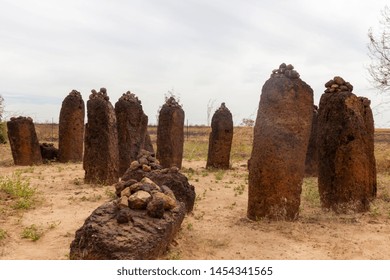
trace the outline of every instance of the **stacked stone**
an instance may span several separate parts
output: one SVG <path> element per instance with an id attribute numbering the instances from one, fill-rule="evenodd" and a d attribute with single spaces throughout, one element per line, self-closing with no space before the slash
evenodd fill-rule
<path id="1" fill-rule="evenodd" d="M 318 125 L 318 108 L 315 104 L 313 107 L 313 113 L 311 130 L 309 142 L 307 151 L 306 155 L 305 166 L 305 176 L 310 177 L 317 177 L 318 175 L 318 147 L 317 143 Z"/>
<path id="2" fill-rule="evenodd" d="M 141 102 L 134 94 L 129 91 L 121 96 L 115 106 L 115 112 L 117 120 L 119 148 L 119 172 L 120 176 L 124 174 L 128 167 L 129 163 L 137 159 L 137 155 L 144 146 L 147 131 L 148 117 L 144 114 Z"/>
<path id="3" fill-rule="evenodd" d="M 42 164 L 42 159 L 40 147 L 32 118 L 28 117 L 23 117 L 21 116 L 17 118 L 13 117 L 7 122 L 8 136 L 15 166 L 16 165 L 35 165 Z"/>
<path id="4" fill-rule="evenodd" d="M 174 209 L 177 205 L 176 197 L 170 188 L 164 185 L 160 187 L 154 182 L 145 176 L 140 182 L 133 180 L 126 181 L 127 186 L 121 191 L 120 196 L 116 201 L 117 206 L 120 210 L 117 215 L 117 223 L 128 223 L 131 219 L 127 208 L 135 210 L 146 210 L 147 215 L 151 217 L 160 219 L 164 217 L 164 212 Z"/>
<path id="5" fill-rule="evenodd" d="M 87 107 L 88 123 L 86 124 L 85 135 L 85 151 L 83 161 L 83 165 L 85 172 L 85 182 L 90 183 L 105 184 L 110 185 L 118 182 L 119 176 L 119 158 L 118 141 L 116 117 L 113 106 L 110 102 L 105 88 L 101 88 L 99 92 L 93 90 L 87 103 Z"/>
<path id="6" fill-rule="evenodd" d="M 166 185 L 172 190 L 175 195 L 177 200 L 184 203 L 187 213 L 192 212 L 195 200 L 195 187 L 189 184 L 187 177 L 180 173 L 179 169 L 175 166 L 168 168 L 163 168 L 151 152 L 145 150 L 141 150 L 138 160 L 132 162 L 130 166 L 121 179 L 115 186 L 117 196 L 120 197 L 121 192 L 130 184 L 140 181 L 145 177 L 150 179 L 160 186 Z"/>
<path id="7" fill-rule="evenodd" d="M 170 97 L 161 108 L 159 115 L 159 119 L 157 131 L 157 158 L 160 160 L 161 164 L 164 168 L 168 168 L 174 166 L 181 168 L 182 164 L 184 137 L 184 122 L 185 114 L 180 104 L 176 101 L 174 97 Z"/>
<path id="8" fill-rule="evenodd" d="M 352 93 L 353 86 L 340 77 L 336 77 L 326 84 L 326 89 L 320 100 L 318 123 L 318 154 L 319 160 L 318 181 L 321 204 L 324 209 L 330 209 L 338 213 L 360 212 L 369 211 L 370 202 L 376 194 L 376 170 L 374 152 L 374 122 L 368 98 L 358 97 Z"/>
<path id="9" fill-rule="evenodd" d="M 228 169 L 230 166 L 230 155 L 232 143 L 233 135 L 233 122 L 232 115 L 230 111 L 223 102 L 220 107 L 217 109 L 212 118 L 211 126 L 212 130 L 209 137 L 209 143 L 208 156 L 206 166 L 206 168 L 217 168 Z"/>
<path id="10" fill-rule="evenodd" d="M 141 169 L 145 172 L 149 172 L 153 170 L 157 170 L 162 169 L 162 167 L 159 162 L 155 157 L 154 153 L 152 153 L 146 150 L 141 150 L 137 158 L 137 160 L 131 162 L 130 166 L 128 167 L 130 171 L 134 171 L 140 169 Z"/>
<path id="11" fill-rule="evenodd" d="M 81 95 L 77 90 L 72 90 L 62 103 L 59 120 L 59 161 L 62 162 L 77 162 L 82 161 L 83 157 L 84 129 L 85 109 L 85 105 Z"/>
<path id="12" fill-rule="evenodd" d="M 290 64 L 286 65 L 286 63 L 282 63 L 279 67 L 278 69 L 274 69 L 270 77 L 273 78 L 282 77 L 286 77 L 292 79 L 297 79 L 301 76 L 299 74 L 295 69 L 294 71 L 294 66 Z"/>
<path id="13" fill-rule="evenodd" d="M 310 136 L 313 110 L 313 91 L 310 86 L 300 79 L 298 74 L 291 65 L 283 63 L 278 70 L 274 70 L 270 78 L 263 85 L 256 122 L 254 129 L 254 139 L 251 157 L 248 163 L 249 177 L 248 210 L 247 217 L 253 220 L 261 218 L 266 218 L 274 220 L 294 220 L 298 218 L 302 185 L 304 174 L 306 153 Z"/>
<path id="14" fill-rule="evenodd" d="M 351 92 L 353 91 L 353 87 L 350 83 L 345 81 L 342 77 L 338 76 L 335 76 L 334 78 L 328 81 L 325 85 L 326 88 L 325 93 L 342 92 L 347 92 L 347 91 Z"/>

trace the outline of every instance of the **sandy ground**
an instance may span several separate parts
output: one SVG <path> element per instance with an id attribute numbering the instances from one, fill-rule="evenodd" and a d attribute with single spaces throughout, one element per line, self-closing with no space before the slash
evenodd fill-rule
<path id="1" fill-rule="evenodd" d="M 183 171 L 195 187 L 197 195 L 194 211 L 186 217 L 178 234 L 163 259 L 296 259 L 300 260 L 313 259 L 390 259 L 390 214 L 387 191 L 390 180 L 386 175 L 379 175 L 379 198 L 370 212 L 363 214 L 337 215 L 330 213 L 325 213 L 320 210 L 318 200 L 311 198 L 308 191 L 304 190 L 299 221 L 287 222 L 251 221 L 246 218 L 247 190 L 247 171 L 244 163 L 234 163 L 232 169 L 227 171 L 209 171 L 204 169 L 205 161 L 184 162 Z M 9 211 L 2 208 L 0 219 L 0 229 L 7 231 L 7 237 L 0 242 L 0 259 L 43 259 L 47 260 L 68 259 L 70 244 L 74 237 L 75 231 L 80 228 L 91 212 L 106 201 L 111 200 L 114 192 L 114 186 L 96 186 L 84 184 L 82 179 L 84 175 L 81 164 L 65 164 L 53 163 L 49 165 L 29 167 L 1 166 L 0 171 L 1 176 L 10 175 L 16 171 L 22 174 L 23 178 L 29 178 L 30 184 L 37 189 L 39 201 L 34 208 L 26 211 Z M 21 237 L 22 229 L 34 225 L 39 229 L 41 236 L 39 240 L 33 241 Z M 316 179 L 305 179 L 305 188 L 315 188 Z"/>

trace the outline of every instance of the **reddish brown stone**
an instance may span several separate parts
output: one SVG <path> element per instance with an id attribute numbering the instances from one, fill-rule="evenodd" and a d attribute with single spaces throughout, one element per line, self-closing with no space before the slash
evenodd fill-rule
<path id="1" fill-rule="evenodd" d="M 115 105 L 115 112 L 117 121 L 119 148 L 119 173 L 121 177 L 129 167 L 131 162 L 137 159 L 139 152 L 143 148 L 147 130 L 148 117 L 144 114 L 141 102 L 134 94 L 128 91 L 128 92 L 122 95 L 122 96 Z"/>
<path id="2" fill-rule="evenodd" d="M 25 166 L 30 165 L 35 165 L 42 164 L 42 159 L 41 152 L 33 121 L 30 117 L 23 117 L 21 116 L 17 118 L 11 118 L 11 120 L 7 122 L 8 136 L 15 165 L 21 165 Z"/>
<path id="3" fill-rule="evenodd" d="M 313 92 L 309 85 L 302 81 L 295 70 L 288 70 L 283 63 L 279 69 L 275 71 L 263 86 L 254 132 L 253 150 L 249 162 L 249 173 L 248 218 L 255 220 L 263 217 L 278 220 L 295 220 L 298 216 L 299 212 L 301 188 L 304 175 L 306 153 L 310 135 L 313 106 Z"/>
<path id="4" fill-rule="evenodd" d="M 212 118 L 211 126 L 212 130 L 209 137 L 209 141 L 208 156 L 207 161 L 206 168 L 215 168 L 228 169 L 230 166 L 230 155 L 232 143 L 233 135 L 233 123 L 232 114 L 223 102 L 220 107 L 214 114 Z"/>
<path id="5" fill-rule="evenodd" d="M 318 179 L 321 202 L 323 209 L 331 209 L 338 213 L 355 212 L 363 212 L 369 210 L 370 201 L 376 194 L 376 171 L 374 153 L 374 125 L 371 111 L 368 99 L 359 98 L 349 90 L 342 92 L 328 92 L 323 94 L 320 101 L 318 122 L 318 126 L 322 129 L 318 129 L 319 169 L 319 175 Z"/>
<path id="6" fill-rule="evenodd" d="M 118 142 L 116 118 L 113 106 L 110 102 L 105 89 L 101 88 L 99 93 L 93 90 L 87 103 L 87 107 L 88 123 L 86 124 L 85 137 L 85 150 L 83 162 L 83 166 L 85 171 L 85 182 L 88 183 L 104 184 L 109 185 L 118 182 L 119 176 L 119 167 Z"/>
<path id="7" fill-rule="evenodd" d="M 62 103 L 59 120 L 59 161 L 62 162 L 78 162 L 83 160 L 84 129 L 85 105 L 81 95 L 78 91 L 72 90 Z"/>
<path id="8" fill-rule="evenodd" d="M 310 177 L 317 177 L 318 175 L 318 151 L 317 144 L 318 122 L 318 107 L 314 105 L 313 109 L 313 113 L 311 130 L 309 143 L 306 155 L 305 166 L 305 176 Z"/>
<path id="9" fill-rule="evenodd" d="M 176 101 L 173 97 L 170 97 L 162 107 L 159 114 L 159 119 L 157 131 L 157 158 L 162 166 L 166 168 L 174 166 L 181 168 L 182 164 L 183 151 L 184 139 L 184 112 L 181 106 Z"/>

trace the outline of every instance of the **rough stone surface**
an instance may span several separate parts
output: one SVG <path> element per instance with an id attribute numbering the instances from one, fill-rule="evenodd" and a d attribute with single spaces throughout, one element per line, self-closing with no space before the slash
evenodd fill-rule
<path id="1" fill-rule="evenodd" d="M 119 209 L 114 202 L 108 202 L 95 210 L 86 220 L 84 224 L 76 233 L 75 237 L 70 246 L 70 259 L 95 260 L 146 260 L 157 259 L 164 253 L 178 231 L 185 216 L 185 205 L 179 202 L 177 207 L 171 211 L 165 211 L 161 218 L 153 218 L 148 215 L 146 210 L 135 210 L 128 208 Z"/>
<path id="2" fill-rule="evenodd" d="M 314 105 L 313 109 L 313 113 L 311 130 L 309 142 L 307 151 L 306 155 L 305 166 L 305 176 L 310 177 L 317 177 L 318 175 L 318 147 L 317 143 L 318 125 L 318 107 Z"/>
<path id="3" fill-rule="evenodd" d="M 195 191 L 194 186 L 190 185 L 187 178 L 182 174 L 181 174 L 177 168 L 167 168 L 163 169 L 156 159 L 152 155 L 149 151 L 143 151 L 139 156 L 139 159 L 144 158 L 148 158 L 148 164 L 151 168 L 151 171 L 144 171 L 142 167 L 138 164 L 138 168 L 129 168 L 122 177 L 120 182 L 115 185 L 117 196 L 120 196 L 122 191 L 126 188 L 130 186 L 130 189 L 142 189 L 150 188 L 150 192 L 155 189 L 160 190 L 167 195 L 185 204 L 186 210 L 188 212 L 192 212 L 195 200 Z M 141 182 L 135 185 L 134 182 Z M 148 177 L 152 182 L 148 181 Z M 158 184 L 155 186 L 152 184 Z"/>
<path id="4" fill-rule="evenodd" d="M 313 92 L 309 85 L 301 80 L 298 73 L 290 66 L 282 64 L 265 83 L 263 87 L 255 126 L 253 148 L 249 164 L 248 218 L 255 220 L 263 217 L 278 220 L 294 220 L 298 217 L 300 202 L 301 187 L 304 175 L 306 153 L 310 135 L 313 107 Z"/>
<path id="5" fill-rule="evenodd" d="M 232 143 L 233 135 L 233 123 L 232 114 L 223 102 L 220 107 L 214 114 L 212 118 L 211 126 L 212 130 L 209 137 L 209 141 L 208 156 L 207 161 L 206 168 L 215 168 L 228 169 L 230 166 L 230 155 Z"/>
<path id="6" fill-rule="evenodd" d="M 121 177 L 128 168 L 130 163 L 136 159 L 141 149 L 144 148 L 147 130 L 148 121 L 148 117 L 144 114 L 141 102 L 134 94 L 129 91 L 123 94 L 115 105 L 115 112 L 117 121 L 119 148 L 119 173 Z"/>
<path id="7" fill-rule="evenodd" d="M 376 172 L 374 152 L 374 124 L 369 100 L 365 98 L 359 98 L 350 91 L 337 91 L 330 92 L 327 90 L 322 96 L 320 101 L 318 121 L 319 131 L 318 129 L 319 169 L 318 179 L 321 202 L 323 209 L 330 209 L 338 213 L 355 212 L 363 212 L 369 210 L 370 201 L 376 194 Z"/>
<path id="8" fill-rule="evenodd" d="M 59 156 L 58 160 L 61 162 L 81 162 L 83 159 L 84 131 L 85 105 L 81 95 L 78 91 L 72 90 L 67 97 L 63 100 L 59 118 Z"/>
<path id="9" fill-rule="evenodd" d="M 116 122 L 116 118 L 113 106 L 110 102 L 105 89 L 103 87 L 98 93 L 93 89 L 87 104 L 88 123 L 86 124 L 85 137 L 85 150 L 84 154 L 83 165 L 85 172 L 85 182 L 110 185 L 118 182 L 119 176 L 119 156 L 117 131 Z"/>
<path id="10" fill-rule="evenodd" d="M 59 150 L 56 148 L 55 148 L 53 143 L 40 143 L 40 148 L 42 159 L 45 161 L 54 161 L 58 159 L 59 155 Z"/>
<path id="11" fill-rule="evenodd" d="M 150 201 L 152 198 L 152 197 L 148 192 L 141 190 L 139 190 L 133 194 L 128 198 L 129 206 L 132 209 L 146 209 L 147 205 Z"/>
<path id="12" fill-rule="evenodd" d="M 184 122 L 185 114 L 180 104 L 171 96 L 162 107 L 160 111 L 157 132 L 157 158 L 165 169 L 174 166 L 181 168 L 182 164 L 184 137 Z"/>
<path id="13" fill-rule="evenodd" d="M 42 164 L 42 158 L 40 148 L 33 121 L 30 117 L 23 117 L 21 116 L 16 118 L 14 117 L 7 122 L 8 136 L 15 166 L 16 165 L 20 165 L 24 166 L 31 165 L 37 165 Z"/>

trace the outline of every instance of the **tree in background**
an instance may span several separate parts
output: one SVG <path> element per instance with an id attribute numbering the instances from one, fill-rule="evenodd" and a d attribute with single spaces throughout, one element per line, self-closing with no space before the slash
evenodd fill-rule
<path id="1" fill-rule="evenodd" d="M 245 119 L 242 119 L 241 125 L 244 126 L 249 127 L 253 127 L 255 123 L 256 122 L 252 119 L 248 118 L 243 118 Z"/>
<path id="2" fill-rule="evenodd" d="M 3 120 L 4 106 L 4 99 L 0 94 L 0 144 L 4 144 L 7 143 L 7 137 L 6 124 Z"/>
<path id="3" fill-rule="evenodd" d="M 382 19 L 380 21 L 381 28 L 379 33 L 374 33 L 371 27 L 368 32 L 368 36 L 370 41 L 368 45 L 369 55 L 372 63 L 368 66 L 368 70 L 372 80 L 371 79 L 372 84 L 382 92 L 390 90 L 390 11 L 389 7 L 385 6 L 385 8 L 381 11 L 382 15 Z"/>

